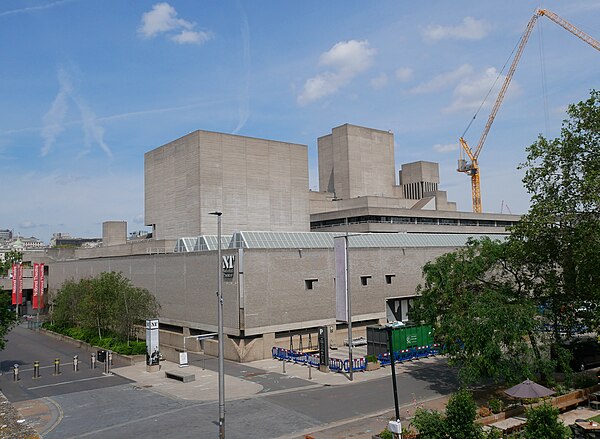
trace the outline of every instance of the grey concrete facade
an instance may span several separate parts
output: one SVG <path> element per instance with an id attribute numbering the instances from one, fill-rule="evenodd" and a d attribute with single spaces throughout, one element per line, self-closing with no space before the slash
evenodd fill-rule
<path id="1" fill-rule="evenodd" d="M 127 221 L 105 221 L 102 225 L 102 246 L 108 246 L 121 245 L 126 244 L 127 240 Z"/>
<path id="2" fill-rule="evenodd" d="M 396 184 L 395 175 L 394 146 L 393 134 L 389 132 L 346 124 L 333 129 L 331 134 L 318 138 L 319 170 L 319 183 L 320 191 L 334 193 L 337 198 L 345 199 L 371 195 L 384 196 L 392 196 L 395 192 L 393 188 Z"/>
<path id="3" fill-rule="evenodd" d="M 313 331 L 316 335 L 317 327 L 327 325 L 335 329 L 335 265 L 333 249 L 223 249 L 223 255 L 235 257 L 233 276 L 223 280 L 224 314 L 224 330 L 228 337 L 228 358 L 240 361 L 249 361 L 270 356 L 270 348 L 277 342 L 284 346 L 290 334 Z M 216 251 L 204 252 L 81 259 L 74 261 L 56 261 L 50 265 L 49 289 L 54 292 L 67 280 L 95 276 L 106 271 L 121 272 L 137 286 L 146 288 L 156 296 L 161 305 L 160 323 L 185 328 L 185 333 L 192 331 L 216 332 L 217 327 L 216 276 Z M 386 317 L 386 299 L 414 297 L 416 285 L 422 281 L 421 268 L 427 261 L 454 249 L 446 247 L 424 247 L 420 248 L 351 248 L 349 256 L 350 264 L 353 319 L 357 326 L 384 321 Z M 342 343 L 345 332 L 341 330 L 338 338 Z M 368 285 L 363 285 L 361 277 L 368 277 Z M 312 289 L 308 289 L 306 282 L 313 279 Z M 387 283 L 386 275 L 392 278 L 392 282 Z"/>
<path id="4" fill-rule="evenodd" d="M 216 220 L 209 212 L 223 211 L 222 223 L 223 233 L 227 234 L 237 230 L 305 231 L 309 229 L 308 182 L 308 153 L 305 145 L 203 131 L 196 131 L 145 154 L 145 224 L 152 227 L 155 239 L 175 239 L 185 236 L 196 236 L 202 234 L 216 234 Z"/>

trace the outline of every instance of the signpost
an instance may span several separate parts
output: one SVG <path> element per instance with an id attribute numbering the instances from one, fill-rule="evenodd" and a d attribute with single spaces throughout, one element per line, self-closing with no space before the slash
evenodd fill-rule
<path id="1" fill-rule="evenodd" d="M 159 370 L 159 362 L 160 358 L 159 347 L 159 319 L 150 319 L 146 321 L 146 330 L 147 360 L 147 364 L 146 368 L 148 372 L 153 372 Z"/>
<path id="2" fill-rule="evenodd" d="M 328 326 L 322 326 L 318 328 L 318 337 L 319 359 L 319 370 L 323 372 L 329 372 L 329 354 L 328 331 Z"/>

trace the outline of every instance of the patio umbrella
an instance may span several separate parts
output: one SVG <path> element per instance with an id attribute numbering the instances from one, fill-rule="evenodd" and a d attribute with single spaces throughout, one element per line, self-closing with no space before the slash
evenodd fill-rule
<path id="1" fill-rule="evenodd" d="M 530 398 L 530 399 L 543 397 L 551 395 L 555 393 L 554 391 L 532 381 L 527 378 L 525 381 L 506 390 L 505 389 L 505 393 L 510 396 L 517 398 Z"/>

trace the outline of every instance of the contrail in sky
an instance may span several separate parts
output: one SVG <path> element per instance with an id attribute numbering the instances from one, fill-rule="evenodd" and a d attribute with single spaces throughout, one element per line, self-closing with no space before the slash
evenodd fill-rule
<path id="1" fill-rule="evenodd" d="M 19 14 L 23 13 L 27 13 L 42 10 L 47 9 L 74 1 L 75 0 L 59 0 L 61 1 L 56 1 L 45 5 L 35 6 L 18 9 L 10 10 L 11 11 L 0 12 L 0 17 Z"/>

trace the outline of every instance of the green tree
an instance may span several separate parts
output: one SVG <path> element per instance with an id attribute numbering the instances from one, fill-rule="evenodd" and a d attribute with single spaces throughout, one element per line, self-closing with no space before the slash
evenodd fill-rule
<path id="1" fill-rule="evenodd" d="M 544 404 L 537 407 L 527 410 L 527 423 L 525 427 L 525 439 L 562 439 L 570 437 L 569 430 L 558 418 L 559 410 L 548 404 Z"/>
<path id="2" fill-rule="evenodd" d="M 495 432 L 485 433 L 480 425 L 475 423 L 477 405 L 474 401 L 471 392 L 465 389 L 462 389 L 457 392 L 452 394 L 447 405 L 445 415 L 437 411 L 424 410 L 419 408 L 416 412 L 411 424 L 419 433 L 419 438 L 424 439 L 494 439 L 498 437 Z"/>
<path id="3" fill-rule="evenodd" d="M 410 314 L 412 320 L 425 322 L 433 325 L 437 339 L 445 347 L 450 363 L 459 367 L 459 373 L 463 382 L 471 383 L 488 378 L 515 381 L 528 376 L 541 363 L 541 353 L 533 348 L 536 343 L 535 330 L 537 309 L 527 290 L 528 278 L 519 265 L 516 257 L 520 252 L 520 246 L 516 243 L 495 241 L 486 238 L 469 241 L 465 247 L 441 256 L 423 267 L 424 283 L 418 287 L 419 296 Z"/>
<path id="4" fill-rule="evenodd" d="M 475 424 L 477 406 L 470 392 L 465 389 L 461 390 L 451 395 L 446 410 L 446 417 L 445 422 L 447 435 L 454 439 L 474 439 L 483 437 L 481 426 Z"/>
<path id="5" fill-rule="evenodd" d="M 554 341 L 559 342 L 563 334 L 571 335 L 582 324 L 597 334 L 600 322 L 600 269 L 600 133 L 600 93 L 592 91 L 588 100 L 570 106 L 559 137 L 551 141 L 541 137 L 527 149 L 527 161 L 521 166 L 526 170 L 524 184 L 532 199 L 530 210 L 510 232 L 509 238 L 503 242 L 494 242 L 487 239 L 472 241 L 464 248 L 442 256 L 423 266 L 424 283 L 417 289 L 422 295 L 416 302 L 410 319 L 434 324 L 438 338 L 447 350 L 451 363 L 460 366 L 460 377 L 467 383 L 487 378 L 514 382 L 539 373 L 543 381 L 555 367 L 555 360 L 550 359 L 550 339 L 538 329 L 546 325 L 552 328 Z M 569 360 L 560 354 L 558 361 L 564 365 Z"/>
<path id="6" fill-rule="evenodd" d="M 23 253 L 15 250 L 11 250 L 5 254 L 3 262 L 0 262 L 0 276 L 6 276 L 11 271 L 13 263 L 18 263 L 22 261 L 23 257 Z"/>
<path id="7" fill-rule="evenodd" d="M 11 310 L 11 300 L 10 295 L 0 292 L 0 351 L 4 349 L 6 341 L 5 337 L 10 330 L 17 324 L 18 318 L 15 312 Z"/>
<path id="8" fill-rule="evenodd" d="M 531 208 L 512 232 L 511 239 L 523 245 L 522 263 L 534 280 L 530 285 L 533 293 L 545 306 L 545 316 L 554 324 L 556 340 L 560 339 L 561 330 L 571 334 L 580 322 L 597 332 L 600 324 L 600 291 L 597 287 L 600 281 L 600 171 L 600 92 L 592 91 L 589 99 L 569 106 L 568 111 L 569 118 L 563 122 L 560 137 L 548 140 L 542 136 L 527 149 L 528 157 L 522 166 L 526 171 L 523 183 L 531 196 Z"/>
<path id="9" fill-rule="evenodd" d="M 135 335 L 135 325 L 142 323 L 145 319 L 158 316 L 160 306 L 154 296 L 146 289 L 133 286 L 130 280 L 124 277 L 121 273 L 105 272 L 94 278 L 83 279 L 77 282 L 67 280 L 53 298 L 53 321 L 57 324 L 62 326 L 81 327 L 95 330 L 101 339 L 106 332 L 114 333 L 125 341 L 129 342 L 130 338 Z"/>

